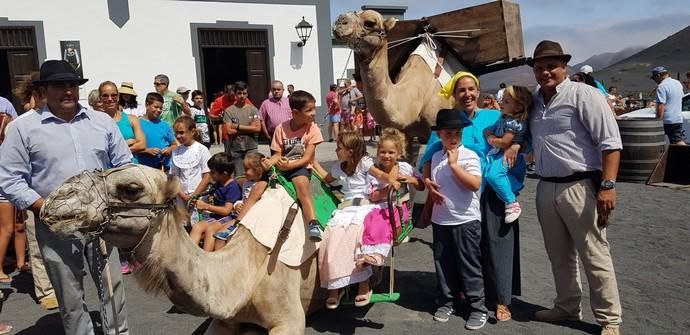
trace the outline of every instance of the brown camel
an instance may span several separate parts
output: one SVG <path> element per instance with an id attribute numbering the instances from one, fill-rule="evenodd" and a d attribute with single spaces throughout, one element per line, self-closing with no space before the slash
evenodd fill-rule
<path id="1" fill-rule="evenodd" d="M 339 16 L 335 22 L 334 33 L 336 37 L 346 42 L 353 50 L 358 58 L 367 106 L 376 121 L 384 127 L 391 127 L 405 130 L 409 138 L 416 136 L 427 138 L 430 132 L 429 127 L 435 123 L 436 115 L 440 108 L 451 108 L 454 104 L 454 99 L 446 100 L 438 95 L 441 85 L 435 78 L 427 63 L 420 56 L 414 55 L 410 56 L 393 83 L 388 72 L 388 45 L 387 34 L 395 25 L 395 19 L 391 18 L 386 20 L 376 11 L 366 10 L 358 13 L 346 13 Z"/>
<path id="2" fill-rule="evenodd" d="M 125 249 L 140 266 L 135 267 L 134 276 L 139 285 L 149 293 L 164 293 L 176 307 L 192 315 L 210 317 L 214 319 L 205 334 L 237 334 L 242 323 L 252 323 L 267 329 L 270 334 L 304 334 L 305 315 L 319 308 L 325 302 L 325 291 L 319 288 L 316 257 L 312 257 L 300 267 L 289 267 L 279 262 L 271 276 L 267 272 L 267 248 L 257 242 L 248 230 L 241 226 L 224 249 L 211 253 L 207 252 L 194 245 L 182 225 L 188 218 L 171 200 L 177 192 L 179 183 L 176 177 L 170 177 L 158 170 L 142 166 L 129 165 L 104 172 L 85 172 L 70 179 L 48 197 L 42 209 L 41 220 L 60 236 L 72 236 L 80 234 L 97 235 L 121 249 Z"/>

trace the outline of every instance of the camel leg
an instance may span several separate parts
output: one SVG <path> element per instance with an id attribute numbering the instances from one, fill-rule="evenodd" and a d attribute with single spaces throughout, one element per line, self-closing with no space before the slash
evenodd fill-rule
<path id="1" fill-rule="evenodd" d="M 306 325 L 305 316 L 303 312 L 300 307 L 301 316 L 294 315 L 294 319 L 285 321 L 279 324 L 268 330 L 270 335 L 297 335 L 304 334 Z"/>
<path id="2" fill-rule="evenodd" d="M 229 321 L 224 321 L 213 319 L 210 324 L 208 328 L 204 334 L 207 335 L 229 335 L 238 334 L 239 329 L 241 324 L 237 323 L 232 323 Z"/>

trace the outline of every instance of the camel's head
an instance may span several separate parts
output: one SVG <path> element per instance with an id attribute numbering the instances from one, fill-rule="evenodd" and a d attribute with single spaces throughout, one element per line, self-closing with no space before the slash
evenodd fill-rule
<path id="1" fill-rule="evenodd" d="M 335 36 L 344 41 L 360 56 L 362 60 L 370 61 L 378 50 L 387 45 L 387 34 L 395 25 L 396 19 L 392 18 L 384 19 L 380 13 L 372 10 L 366 10 L 361 12 L 350 12 L 339 15 L 335 23 L 334 30 Z"/>
<path id="2" fill-rule="evenodd" d="M 47 224 L 52 231 L 63 237 L 79 237 L 80 235 L 99 234 L 105 239 L 122 248 L 133 248 L 150 228 L 151 220 L 162 211 L 173 206 L 171 200 L 177 193 L 180 184 L 175 177 L 168 177 L 162 171 L 138 165 L 128 165 L 101 172 L 84 172 L 69 179 L 45 199 L 40 216 L 43 223 Z"/>

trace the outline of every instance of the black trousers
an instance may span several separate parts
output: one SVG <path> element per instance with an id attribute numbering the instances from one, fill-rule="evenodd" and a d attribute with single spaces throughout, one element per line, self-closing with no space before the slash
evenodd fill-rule
<path id="1" fill-rule="evenodd" d="M 460 292 L 464 293 L 467 302 L 472 309 L 486 313 L 487 309 L 485 305 L 484 286 L 482 275 L 481 252 L 480 246 L 481 232 L 481 225 L 479 219 L 458 225 L 449 226 L 432 224 L 433 232 L 433 250 L 434 262 L 438 284 L 441 294 L 441 303 L 452 301 Z"/>

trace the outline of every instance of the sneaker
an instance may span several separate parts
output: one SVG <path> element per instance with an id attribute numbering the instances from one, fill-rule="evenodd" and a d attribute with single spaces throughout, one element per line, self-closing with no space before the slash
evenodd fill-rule
<path id="1" fill-rule="evenodd" d="M 452 314 L 456 313 L 452 303 L 452 302 L 451 303 L 447 303 L 440 306 L 439 306 L 434 314 L 433 318 L 435 321 L 442 322 L 447 322 Z"/>
<path id="2" fill-rule="evenodd" d="M 519 217 L 521 213 L 521 207 L 520 205 L 517 201 L 511 204 L 507 204 L 505 207 L 505 223 L 509 224 L 515 222 Z"/>
<path id="3" fill-rule="evenodd" d="M 237 231 L 237 225 L 230 225 L 225 229 L 215 233 L 213 237 L 219 240 L 226 241 Z"/>
<path id="4" fill-rule="evenodd" d="M 478 311 L 475 311 L 471 312 L 465 324 L 465 328 L 469 330 L 477 330 L 481 328 L 486 324 L 487 320 L 487 313 L 485 313 Z"/>
<path id="5" fill-rule="evenodd" d="M 129 274 L 131 273 L 131 269 L 128 262 L 126 261 L 122 261 L 121 264 L 121 274 Z"/>
<path id="6" fill-rule="evenodd" d="M 577 321 L 582 320 L 582 316 L 580 312 L 576 314 L 569 314 L 563 310 L 556 308 L 546 310 L 542 310 L 535 313 L 534 316 L 535 320 L 543 322 L 548 322 L 550 323 L 567 320 L 572 320 Z"/>
<path id="7" fill-rule="evenodd" d="M 610 326 L 606 326 L 602 328 L 601 335 L 620 335 L 620 332 L 619 327 Z"/>
<path id="8" fill-rule="evenodd" d="M 308 226 L 308 230 L 309 240 L 313 242 L 320 242 L 322 238 L 321 233 L 320 224 L 315 220 L 310 221 L 310 222 Z"/>

